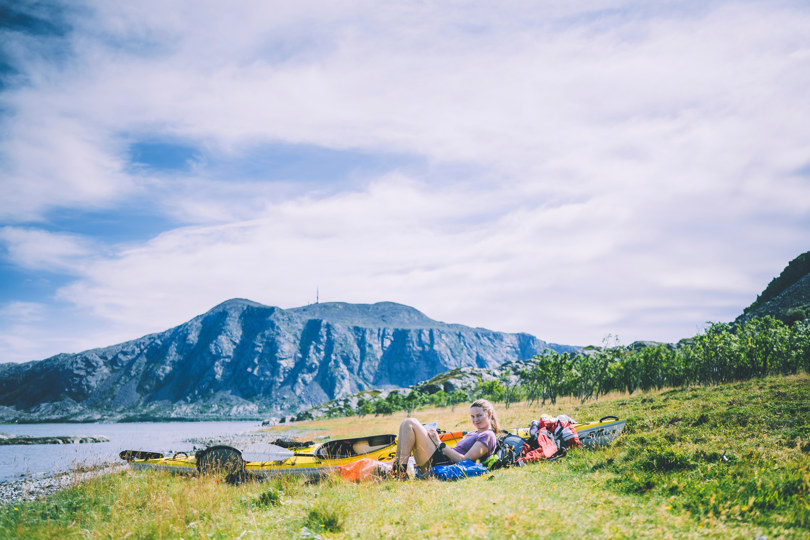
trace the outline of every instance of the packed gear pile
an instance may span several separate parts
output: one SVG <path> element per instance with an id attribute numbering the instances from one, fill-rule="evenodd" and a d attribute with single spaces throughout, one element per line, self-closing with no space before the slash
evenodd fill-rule
<path id="1" fill-rule="evenodd" d="M 564 456 L 568 448 L 581 448 L 582 445 L 572 419 L 566 415 L 561 415 L 555 418 L 544 417 L 539 420 L 534 420 L 530 426 L 530 437 L 523 449 L 523 455 L 519 458 L 522 463 L 530 463 L 543 460 L 551 460 Z"/>

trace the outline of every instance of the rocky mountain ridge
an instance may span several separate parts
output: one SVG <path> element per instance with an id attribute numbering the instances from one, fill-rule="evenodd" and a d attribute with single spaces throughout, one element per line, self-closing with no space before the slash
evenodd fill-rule
<path id="1" fill-rule="evenodd" d="M 810 318 L 810 250 L 794 258 L 777 277 L 773 278 L 769 284 L 757 298 L 735 321 L 737 323 L 744 322 L 754 317 L 762 317 L 769 315 L 784 322 L 789 323 Z"/>
<path id="2" fill-rule="evenodd" d="M 287 414 L 370 388 L 405 387 L 452 369 L 463 367 L 492 368 L 511 361 L 528 359 L 547 348 L 564 351 L 576 348 L 550 344 L 527 334 L 510 334 L 434 321 L 414 308 L 390 302 L 370 304 L 322 303 L 287 310 L 234 298 L 177 327 L 118 345 L 21 364 L 0 364 L 0 421 L 64 421 L 259 418 L 272 414 Z"/>

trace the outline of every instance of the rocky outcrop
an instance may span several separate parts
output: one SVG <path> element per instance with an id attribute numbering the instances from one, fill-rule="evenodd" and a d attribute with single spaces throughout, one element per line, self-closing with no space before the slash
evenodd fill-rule
<path id="1" fill-rule="evenodd" d="M 735 320 L 735 324 L 746 322 L 752 318 L 758 317 L 771 316 L 784 322 L 789 323 L 810 318 L 810 252 L 805 252 L 790 261 L 778 276 L 773 279 L 751 305 Z"/>
<path id="2" fill-rule="evenodd" d="M 527 334 L 510 334 L 434 321 L 411 307 L 385 302 L 371 305 L 338 303 L 317 304 L 287 310 L 238 299 L 226 302 L 176 328 L 121 344 L 71 355 L 63 354 L 38 362 L 0 365 L 0 421 L 53 421 L 260 418 L 273 414 L 287 414 L 370 388 L 408 386 L 449 370 L 465 367 L 493 368 L 507 362 L 530 358 L 544 349 L 569 350 L 574 348 L 550 344 Z"/>
<path id="3" fill-rule="evenodd" d="M 763 317 L 768 315 L 787 323 L 810 318 L 810 273 L 799 279 L 771 299 L 759 303 L 753 308 L 747 310 L 734 322 L 739 323 L 745 322 L 754 317 Z"/>
<path id="4" fill-rule="evenodd" d="M 37 437 L 22 435 L 15 435 L 4 433 L 0 433 L 0 445 L 27 445 L 50 444 L 70 444 L 91 443 L 108 442 L 111 440 L 104 436 L 59 436 Z"/>

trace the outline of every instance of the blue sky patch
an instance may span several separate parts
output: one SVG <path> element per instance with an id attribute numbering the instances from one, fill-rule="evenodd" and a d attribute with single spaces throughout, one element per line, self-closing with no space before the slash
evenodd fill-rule
<path id="1" fill-rule="evenodd" d="M 394 171 L 409 172 L 424 171 L 427 166 L 425 159 L 417 156 L 391 153 L 374 153 L 358 150 L 332 149 L 320 146 L 279 143 L 254 145 L 236 155 L 230 155 L 208 149 L 192 142 L 162 140 L 157 137 L 150 137 L 131 144 L 129 148 L 129 158 L 132 169 L 154 173 L 182 174 L 194 171 L 195 175 L 218 181 L 243 181 L 318 184 L 327 187 L 365 179 Z"/>
<path id="2" fill-rule="evenodd" d="M 190 171 L 194 163 L 201 158 L 201 153 L 192 145 L 181 143 L 152 141 L 148 140 L 135 143 L 129 148 L 130 160 L 134 168 L 145 168 L 152 171 L 160 171 L 177 172 Z"/>
<path id="3" fill-rule="evenodd" d="M 424 160 L 418 157 L 400 154 L 373 153 L 356 150 L 341 150 L 309 145 L 296 145 L 279 143 L 254 147 L 244 154 L 236 157 L 212 158 L 211 167 L 219 178 L 229 176 L 246 180 L 316 183 L 330 184 L 387 173 L 393 171 L 420 169 L 424 167 Z"/>
<path id="4" fill-rule="evenodd" d="M 808 163 L 802 167 L 801 167 L 795 172 L 800 176 L 801 176 L 810 178 L 810 163 Z"/>
<path id="5" fill-rule="evenodd" d="M 39 3 L 35 8 L 26 12 L 24 9 L 13 9 L 10 5 L 0 6 L 0 29 L 22 32 L 35 35 L 47 35 L 64 37 L 70 29 L 63 20 L 62 9 L 55 4 Z"/>
<path id="6" fill-rule="evenodd" d="M 0 308 L 4 304 L 12 302 L 33 302 L 40 303 L 44 301 L 50 301 L 56 290 L 72 281 L 73 277 L 46 271 L 35 271 L 28 269 L 22 269 L 6 261 L 0 253 Z"/>
<path id="7" fill-rule="evenodd" d="M 105 244 L 112 244 L 146 240 L 179 225 L 167 217 L 160 207 L 152 204 L 147 200 L 128 199 L 122 206 L 107 210 L 89 211 L 78 209 L 63 208 L 50 211 L 46 224 L 37 224 L 38 228 L 51 232 L 73 234 L 89 237 Z"/>

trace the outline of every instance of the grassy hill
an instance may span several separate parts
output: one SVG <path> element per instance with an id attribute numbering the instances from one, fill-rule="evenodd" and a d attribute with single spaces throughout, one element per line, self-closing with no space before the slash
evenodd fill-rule
<path id="1" fill-rule="evenodd" d="M 571 451 L 565 459 L 507 470 L 455 483 L 430 481 L 346 483 L 336 479 L 310 485 L 295 477 L 233 487 L 213 478 L 175 477 L 164 473 L 127 471 L 84 482 L 45 500 L 0 507 L 0 538 L 47 538 L 76 536 L 90 538 L 369 538 L 392 537 L 484 538 L 577 537 L 645 538 L 678 537 L 754 538 L 760 536 L 810 539 L 810 378 L 803 374 L 712 386 L 603 396 L 598 402 L 563 399 L 541 411 L 553 415 L 564 412 L 583 422 L 614 413 L 628 420 L 625 432 L 612 447 L 590 451 Z M 405 413 L 386 417 L 345 418 L 297 423 L 269 430 L 269 436 L 328 434 L 338 437 L 360 434 L 394 432 Z M 438 421 L 444 429 L 468 428 L 467 407 L 419 410 L 416 416 L 426 422 Z M 499 411 L 503 426 L 523 426 L 540 413 L 536 404 L 519 403 Z"/>

